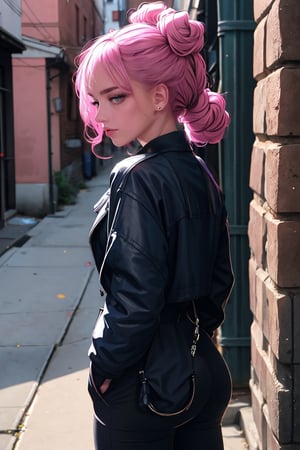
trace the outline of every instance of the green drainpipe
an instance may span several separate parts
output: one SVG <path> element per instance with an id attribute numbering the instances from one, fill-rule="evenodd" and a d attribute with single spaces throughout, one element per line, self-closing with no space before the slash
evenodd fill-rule
<path id="1" fill-rule="evenodd" d="M 233 269 L 235 273 L 235 285 L 227 306 L 225 323 L 222 327 L 220 341 L 224 356 L 231 371 L 234 388 L 242 388 L 248 386 L 250 375 L 250 326 L 252 319 L 249 304 L 248 264 L 249 258 L 249 247 L 247 231 L 249 206 L 252 195 L 249 186 L 250 158 L 254 137 L 252 129 L 252 103 L 254 84 L 253 75 L 253 32 L 255 28 L 255 23 L 253 19 L 253 0 L 218 0 L 218 26 L 220 69 L 220 91 L 226 93 L 227 109 L 231 116 L 231 123 L 225 138 L 219 148 L 219 164 L 220 182 L 225 195 L 229 218 Z"/>

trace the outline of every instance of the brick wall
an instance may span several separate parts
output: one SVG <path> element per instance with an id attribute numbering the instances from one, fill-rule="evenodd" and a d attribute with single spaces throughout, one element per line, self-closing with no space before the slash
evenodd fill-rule
<path id="1" fill-rule="evenodd" d="M 253 191 L 253 199 L 250 205 L 249 240 L 252 254 L 249 263 L 250 305 L 254 317 L 251 329 L 251 388 L 253 415 L 260 439 L 260 450 L 300 450 L 300 0 L 253 0 L 255 18 L 257 25 L 254 37 L 254 74 L 257 84 L 254 95 L 253 127 L 256 138 L 252 153 L 250 177 L 250 186 Z"/>

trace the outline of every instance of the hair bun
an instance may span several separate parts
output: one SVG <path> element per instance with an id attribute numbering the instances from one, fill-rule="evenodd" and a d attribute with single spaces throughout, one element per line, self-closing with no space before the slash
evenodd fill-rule
<path id="1" fill-rule="evenodd" d="M 200 22 L 190 20 L 187 11 L 182 11 L 178 12 L 172 8 L 167 8 L 163 2 L 155 2 L 153 3 L 141 3 L 137 9 L 131 9 L 128 13 L 128 19 L 129 23 L 143 23 L 157 27 L 160 32 L 166 39 L 172 51 L 179 56 L 186 56 L 195 53 L 199 53 L 202 49 L 204 45 L 204 25 Z"/>
<path id="2" fill-rule="evenodd" d="M 189 19 L 188 13 L 184 11 L 178 12 L 173 9 L 169 8 L 160 13 L 157 26 L 162 34 L 167 40 L 173 52 L 179 56 L 186 56 L 195 53 L 199 53 L 202 49 L 204 45 L 204 26 L 202 23 Z"/>
<path id="3" fill-rule="evenodd" d="M 193 108 L 189 110 L 181 117 L 181 121 L 184 125 L 186 133 L 190 141 L 200 144 L 207 143 L 215 144 L 223 138 L 225 131 L 229 125 L 230 119 L 229 115 L 225 108 L 226 106 L 226 102 L 223 96 L 206 88 L 199 97 L 199 101 Z"/>
<path id="4" fill-rule="evenodd" d="M 153 3 L 141 3 L 138 8 L 134 8 L 130 9 L 127 13 L 127 18 L 129 23 L 144 23 L 156 27 L 160 13 L 166 9 L 166 6 L 161 2 L 157 2 Z"/>

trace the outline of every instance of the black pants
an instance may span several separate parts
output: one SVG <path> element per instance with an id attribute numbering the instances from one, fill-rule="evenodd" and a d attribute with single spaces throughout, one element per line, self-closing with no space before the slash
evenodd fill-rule
<path id="1" fill-rule="evenodd" d="M 169 417 L 160 417 L 149 411 L 143 411 L 138 403 L 140 385 L 137 367 L 132 368 L 121 378 L 112 382 L 110 387 L 104 395 L 99 394 L 91 380 L 89 384 L 89 391 L 94 404 L 95 418 L 95 450 L 223 450 L 223 442 L 221 430 L 221 421 L 231 395 L 231 378 L 225 362 L 212 341 L 205 333 L 201 333 L 197 355 L 201 368 L 201 373 L 197 374 L 198 384 L 196 399 L 190 410 L 179 416 Z"/>

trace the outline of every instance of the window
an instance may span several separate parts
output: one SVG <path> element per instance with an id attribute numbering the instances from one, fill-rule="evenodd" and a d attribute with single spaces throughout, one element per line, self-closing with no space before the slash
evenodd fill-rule
<path id="1" fill-rule="evenodd" d="M 77 45 L 81 45 L 80 34 L 80 29 L 79 12 L 79 8 L 76 4 L 75 6 L 76 19 L 76 39 Z"/>
<path id="2" fill-rule="evenodd" d="M 87 19 L 88 18 L 84 17 L 83 22 L 83 42 L 85 43 L 87 40 Z"/>
<path id="3" fill-rule="evenodd" d="M 118 10 L 114 10 L 113 12 L 112 10 L 112 21 L 119 21 L 119 12 Z"/>

